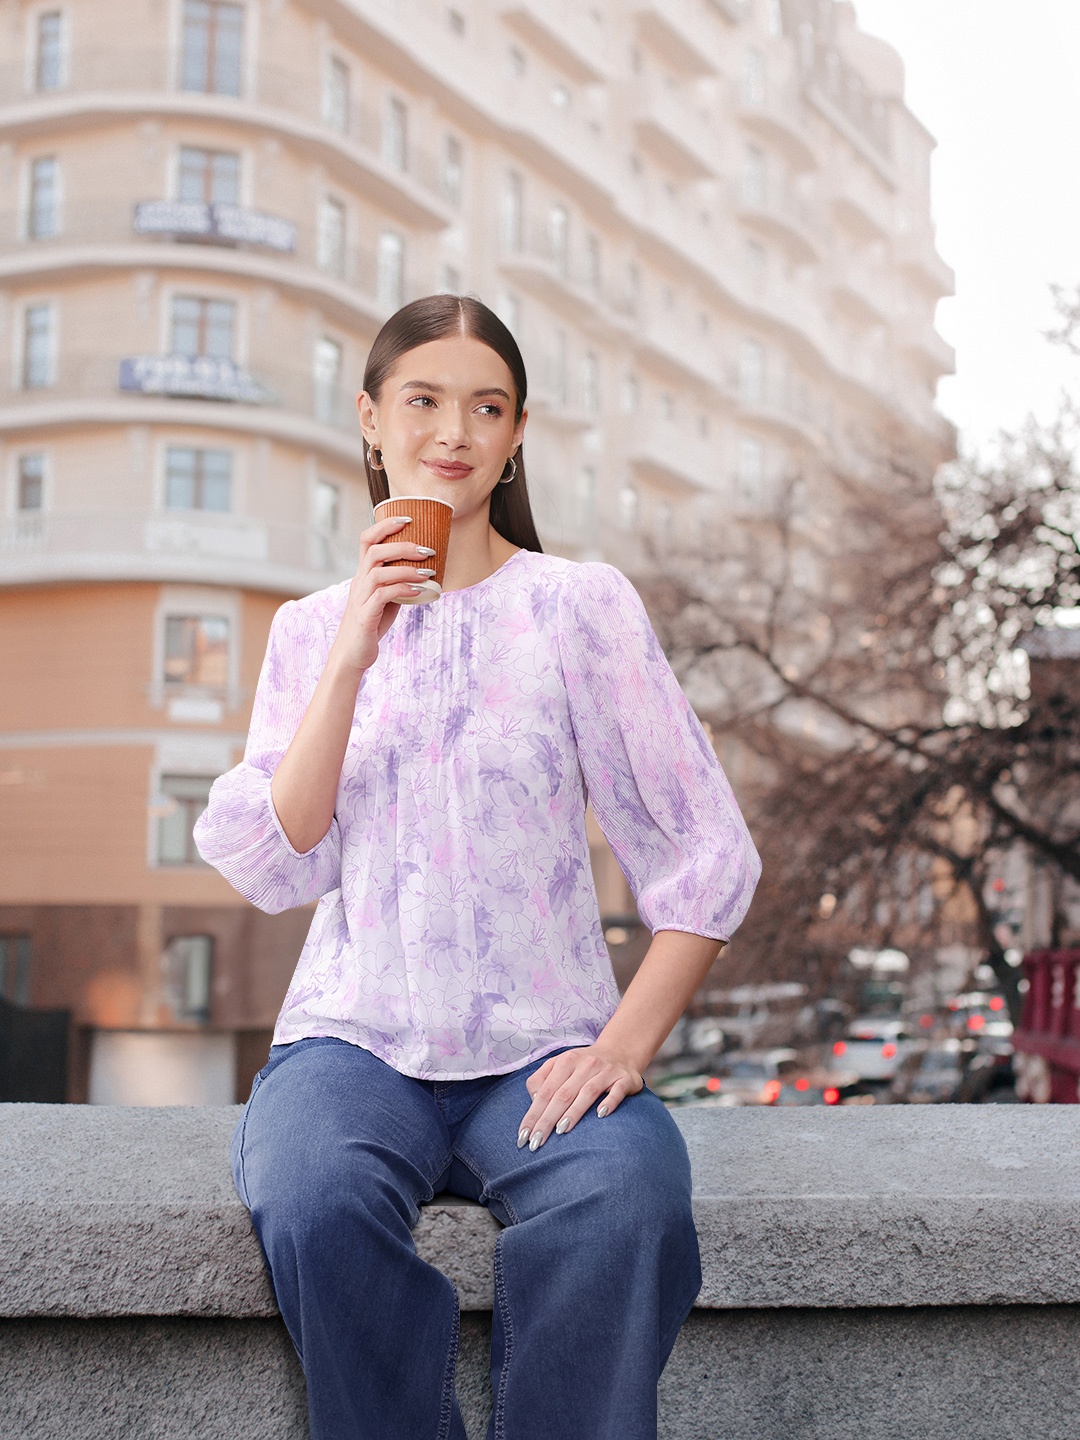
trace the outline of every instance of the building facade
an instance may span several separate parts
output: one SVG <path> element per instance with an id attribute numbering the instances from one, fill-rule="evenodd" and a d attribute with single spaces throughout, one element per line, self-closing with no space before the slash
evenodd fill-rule
<path id="1" fill-rule="evenodd" d="M 953 356 L 934 330 L 934 307 L 953 279 L 935 251 L 929 205 L 930 136 L 905 106 L 899 57 L 856 29 L 851 5 L 828 0 L 115 0 L 4 0 L 0 7 L 0 288 L 0 855 L 0 931 L 6 999 L 70 1011 L 89 1048 L 74 1069 L 73 1097 L 147 1095 L 133 1076 L 156 1068 L 163 1094 L 220 1098 L 264 1042 L 310 916 L 259 916 L 193 853 L 190 830 L 214 777 L 238 759 L 270 620 L 280 601 L 346 578 L 368 511 L 354 403 L 369 346 L 381 323 L 405 300 L 437 290 L 471 291 L 499 310 L 520 340 L 530 372 L 528 471 L 544 545 L 574 558 L 603 558 L 634 573 L 644 536 L 676 544 L 719 516 L 754 521 L 790 475 L 860 466 L 887 446 L 933 462 L 951 443 L 933 395 Z M 626 911 L 625 887 L 597 834 L 597 869 L 606 913 Z"/>

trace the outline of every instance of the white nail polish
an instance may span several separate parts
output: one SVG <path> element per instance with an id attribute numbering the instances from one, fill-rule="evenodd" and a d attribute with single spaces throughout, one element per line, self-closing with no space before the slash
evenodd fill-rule
<path id="1" fill-rule="evenodd" d="M 602 1104 L 597 1111 L 598 1118 L 604 1118 L 608 1113 L 608 1107 L 606 1104 Z"/>
<path id="2" fill-rule="evenodd" d="M 529 1143 L 530 1152 L 534 1152 L 540 1147 L 543 1142 L 543 1136 L 539 1131 L 533 1133 Z"/>
<path id="3" fill-rule="evenodd" d="M 555 1128 L 555 1133 L 559 1135 L 565 1134 L 569 1127 L 569 1120 L 565 1117 L 559 1121 Z"/>
<path id="4" fill-rule="evenodd" d="M 517 1148 L 523 1148 L 528 1141 L 530 1132 L 527 1127 L 522 1127 L 519 1131 L 517 1139 Z"/>

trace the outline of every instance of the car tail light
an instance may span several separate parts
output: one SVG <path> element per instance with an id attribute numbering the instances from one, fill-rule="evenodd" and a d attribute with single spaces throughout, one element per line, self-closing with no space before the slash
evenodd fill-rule
<path id="1" fill-rule="evenodd" d="M 800 1078 L 795 1081 L 795 1088 L 797 1091 L 804 1092 L 809 1089 L 809 1081 L 805 1078 Z"/>
<path id="2" fill-rule="evenodd" d="M 968 1017 L 968 1028 L 973 1031 L 978 1031 L 984 1028 L 985 1020 L 983 1016 L 978 1014 L 974 1014 Z"/>
<path id="3" fill-rule="evenodd" d="M 933 1029 L 934 1019 L 931 1014 L 925 1014 L 920 1016 L 919 1023 L 920 1027 L 924 1029 Z"/>
<path id="4" fill-rule="evenodd" d="M 992 996 L 989 1001 L 989 1007 L 993 1012 L 1001 1011 L 1004 1007 L 1005 1002 L 1003 998 L 999 996 Z"/>
<path id="5" fill-rule="evenodd" d="M 763 1092 L 764 1103 L 772 1105 L 775 1102 L 781 1092 L 782 1086 L 780 1081 L 774 1079 L 766 1082 Z"/>
<path id="6" fill-rule="evenodd" d="M 847 1044 L 843 1041 L 836 1041 L 832 1047 L 834 1055 L 841 1056 L 845 1054 L 847 1049 Z"/>
<path id="7" fill-rule="evenodd" d="M 721 1081 L 716 1077 L 710 1077 L 706 1083 L 706 1088 L 709 1092 L 714 1093 L 718 1092 L 721 1087 Z"/>
<path id="8" fill-rule="evenodd" d="M 881 1051 L 883 1058 L 889 1059 L 894 1058 L 897 1054 L 897 1047 L 893 1042 L 888 1042 L 882 1046 Z"/>
<path id="9" fill-rule="evenodd" d="M 831 1087 L 825 1089 L 823 1093 L 823 1097 L 825 1105 L 834 1105 L 839 1103 L 840 1096 L 839 1091 L 835 1088 Z"/>

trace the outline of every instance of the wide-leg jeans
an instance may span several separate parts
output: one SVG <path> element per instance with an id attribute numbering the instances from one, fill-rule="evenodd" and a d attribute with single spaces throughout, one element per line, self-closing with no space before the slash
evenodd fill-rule
<path id="1" fill-rule="evenodd" d="M 466 1440 L 454 1388 L 460 1304 L 453 1283 L 417 1255 L 412 1234 L 421 1206 L 442 1189 L 481 1202 L 505 1225 L 495 1244 L 492 1367 L 494 1407 L 487 1440 L 655 1440 L 658 1377 L 700 1287 L 699 1249 L 691 1212 L 689 1162 L 681 1134 L 657 1097 L 643 1089 L 601 1121 L 592 1110 L 568 1135 L 553 1135 L 537 1151 L 517 1147 L 517 1133 L 530 1102 L 525 1081 L 542 1059 L 510 1074 L 453 1082 L 422 1081 L 402 1075 L 367 1051 L 335 1038 L 313 1038 L 274 1048 L 256 1081 L 232 1143 L 233 1175 L 263 1248 L 278 1303 L 306 1376 L 312 1440 Z"/>

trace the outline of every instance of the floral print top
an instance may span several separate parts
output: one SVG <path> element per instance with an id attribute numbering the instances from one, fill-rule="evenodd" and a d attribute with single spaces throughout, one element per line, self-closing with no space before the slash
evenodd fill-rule
<path id="1" fill-rule="evenodd" d="M 328 1035 L 362 1046 L 404 1074 L 445 1081 L 509 1072 L 558 1047 L 592 1043 L 619 1000 L 600 923 L 584 822 L 587 794 L 649 926 L 728 939 L 747 910 L 760 870 L 757 854 L 712 746 L 682 692 L 631 583 L 614 567 L 519 550 L 488 578 L 425 606 L 402 607 L 362 680 L 331 828 L 314 849 L 299 854 L 287 840 L 271 802 L 270 781 L 307 708 L 344 611 L 348 582 L 281 606 L 273 622 L 243 762 L 217 780 L 194 835 L 201 854 L 253 903 L 271 914 L 318 900 L 311 928 L 276 1025 L 275 1044 Z"/>

